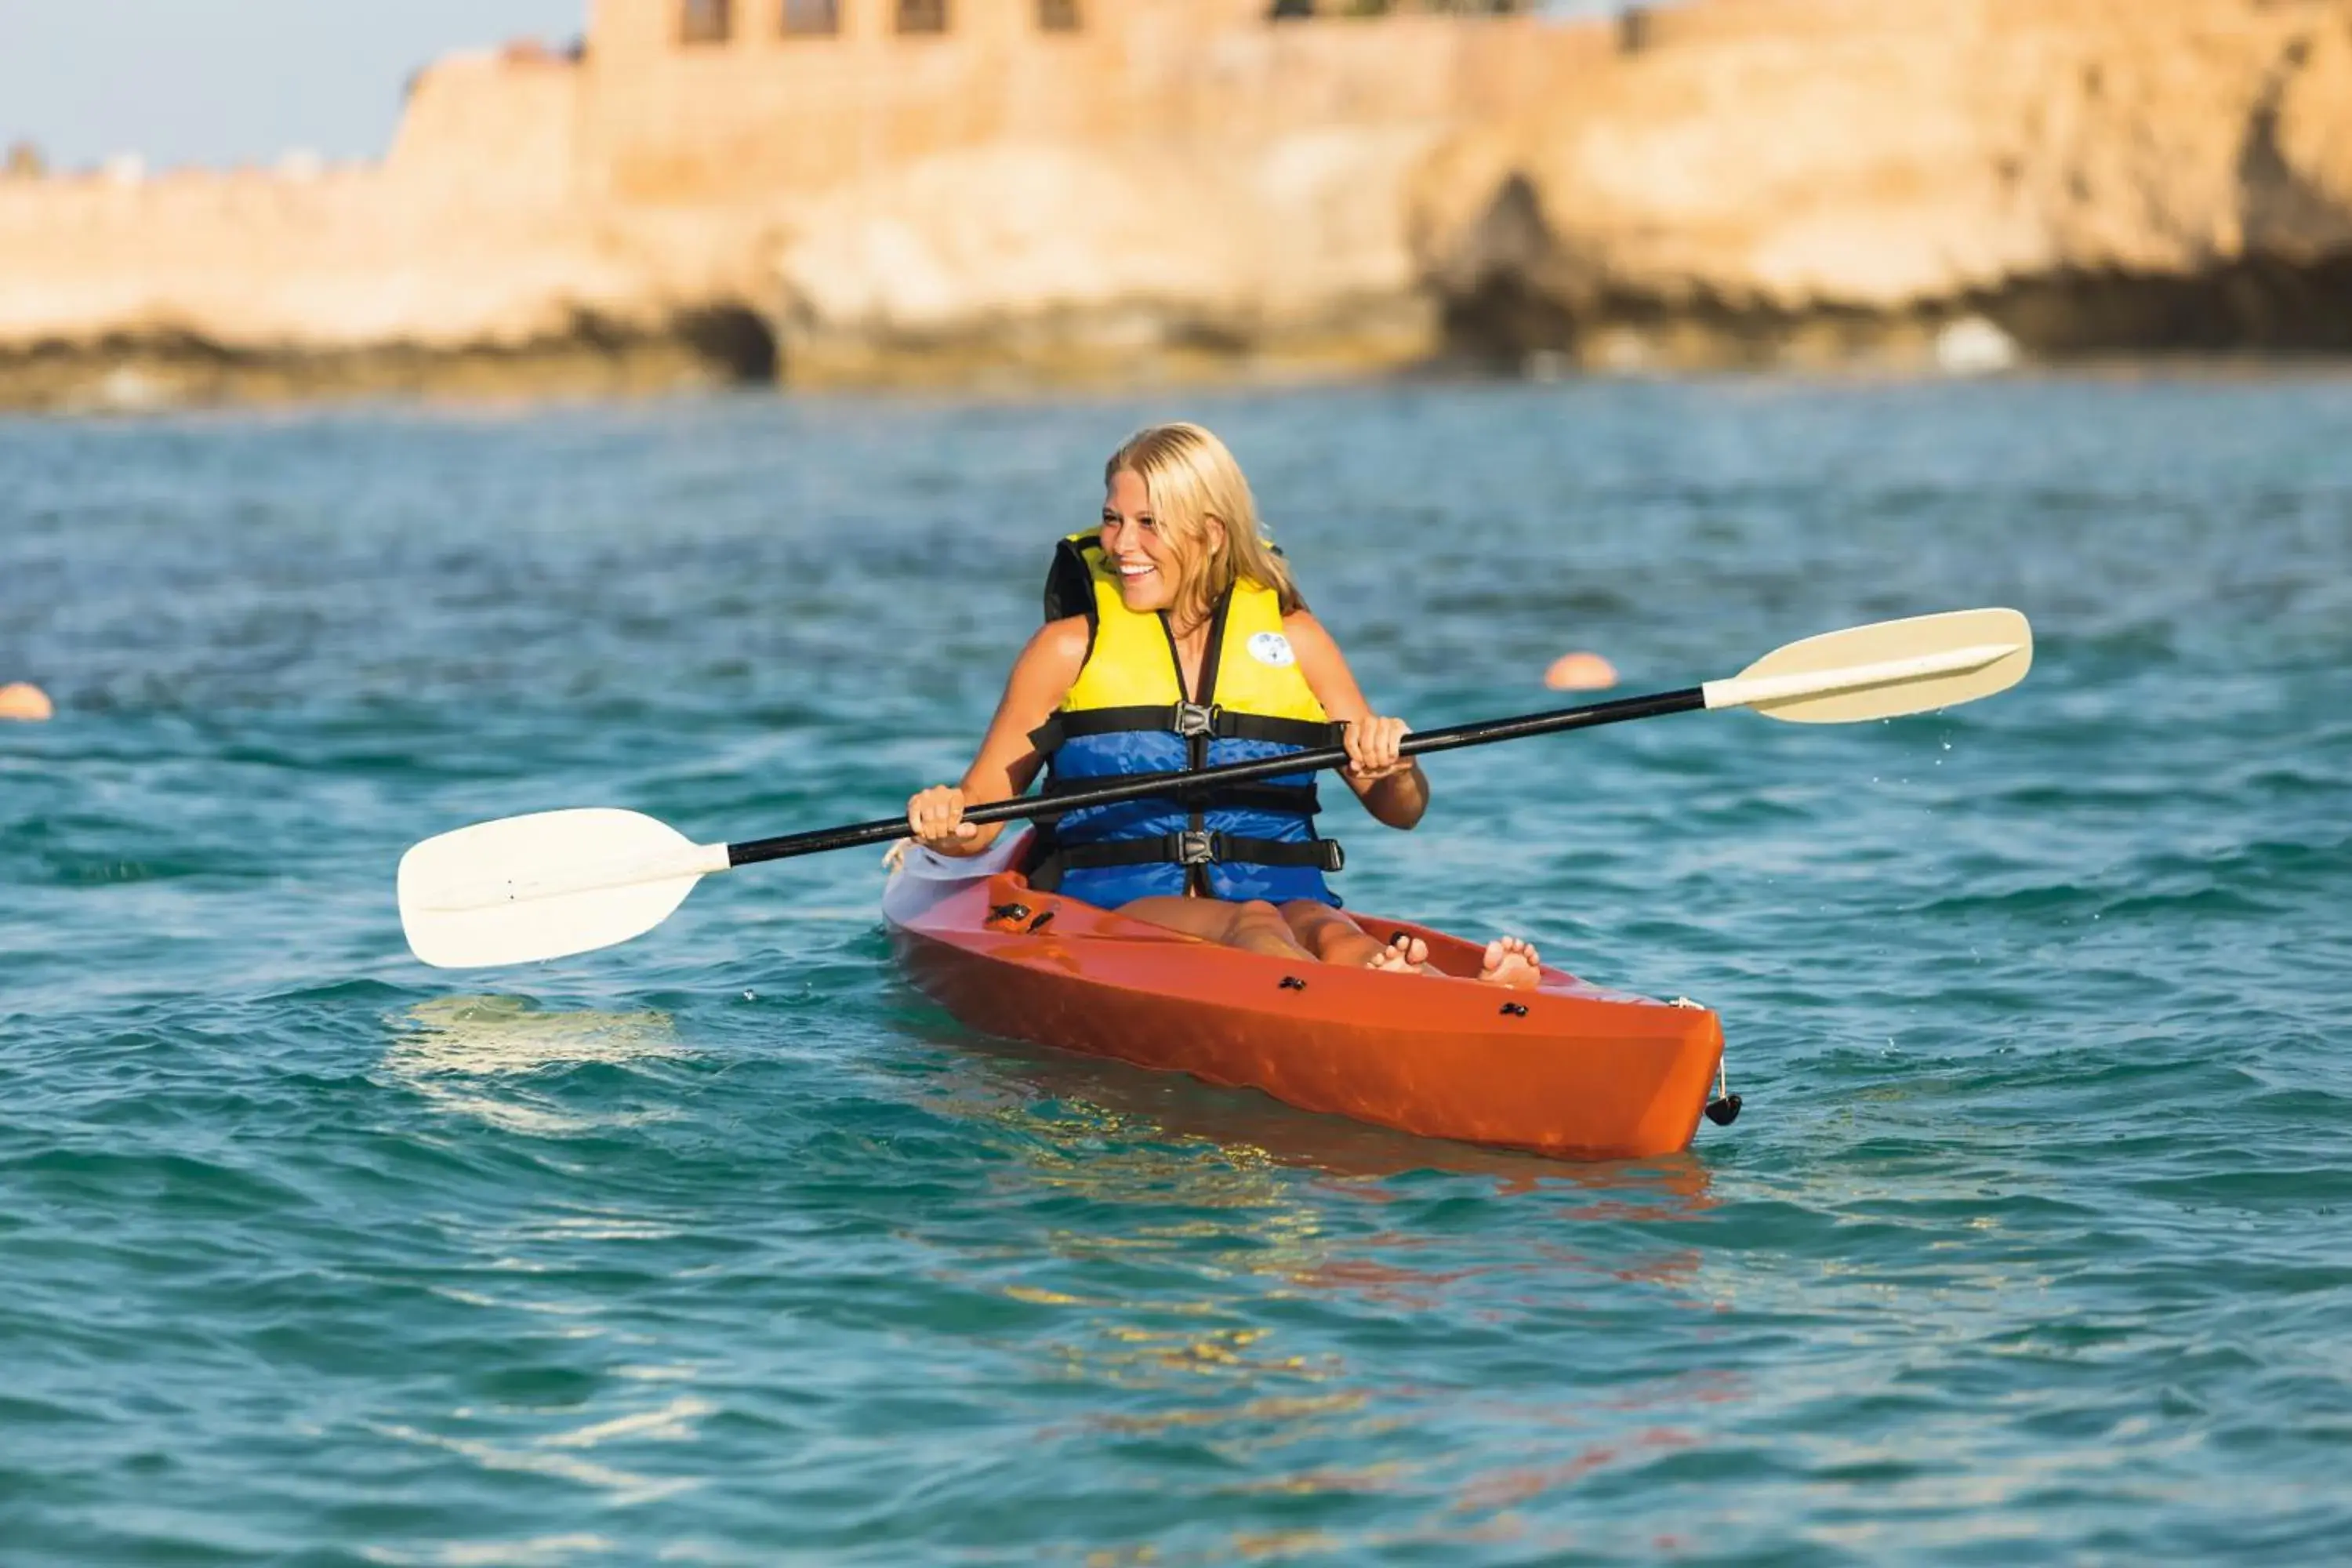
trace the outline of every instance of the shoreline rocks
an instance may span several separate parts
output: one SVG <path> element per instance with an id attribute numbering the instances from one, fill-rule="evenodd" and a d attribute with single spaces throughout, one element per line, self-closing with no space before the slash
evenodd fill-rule
<path id="1" fill-rule="evenodd" d="M 1058 386 L 1397 374 L 1429 368 L 1543 374 L 1767 368 L 1981 374 L 2115 353 L 2352 354 L 2352 0 L 1692 0 L 1613 29 L 1465 33 L 1486 53 L 1516 38 L 1533 82 L 1481 110 L 1435 113 L 1349 97 L 1390 78 L 1355 63 L 1328 112 L 1258 134 L 995 138 L 908 156 L 824 187 L 625 196 L 590 178 L 569 119 L 594 85 L 577 61 L 468 57 L 428 76 L 392 160 L 380 168 L 0 180 L 0 407 L 96 410 L 315 398 L 603 396 L 718 386 Z M 514 181 L 452 153 L 478 132 L 525 151 Z M 1261 64 L 1310 71 L 1313 40 L 1291 26 Z M 1390 23 L 1333 24 L 1334 48 L 1380 44 Z M 1421 17 L 1388 42 L 1450 40 Z"/>
<path id="2" fill-rule="evenodd" d="M 1458 353 L 1505 363 L 1544 353 L 1582 368 L 1675 368 L 1714 364 L 1934 363 L 1959 323 L 1977 321 L 2009 342 L 2011 362 L 2123 352 L 2352 353 L 2352 6 L 2340 0 L 2169 0 L 2130 7 L 2103 0 L 1987 0 L 1862 10 L 1843 0 L 1751 0 L 1719 37 L 1702 25 L 1728 7 L 1692 7 L 1684 31 L 1596 76 L 1590 90 L 1511 124 L 1475 127 L 1446 144 L 1420 173 L 1412 199 L 1416 255 L 1445 302 L 1447 338 Z"/>

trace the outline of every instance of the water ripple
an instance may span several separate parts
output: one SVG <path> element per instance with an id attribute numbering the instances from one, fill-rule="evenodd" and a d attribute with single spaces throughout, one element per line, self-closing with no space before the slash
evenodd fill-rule
<path id="1" fill-rule="evenodd" d="M 889 975 L 872 854 L 810 858 L 714 879 L 663 930 L 622 949 L 472 981 L 422 971 L 401 950 L 389 870 L 409 841 L 466 820 L 565 804 L 632 805 L 715 840 L 880 816 L 961 764 L 1035 610 L 1045 540 L 1088 522 L 1098 454 L 1164 405 L 750 398 L 545 412 L 330 414 L 0 424 L 7 668 L 56 692 L 61 717 L 0 736 L 0 1530 L 12 1561 L 477 1564 L 866 1563 L 2330 1561 L 2352 1552 L 2352 1382 L 2341 1366 L 2352 1219 L 2344 773 L 2352 763 L 2350 382 L 2303 376 L 1849 384 L 1767 381 L 1386 387 L 1185 399 L 1235 443 L 1310 595 L 1375 697 L 1423 727 L 1550 706 L 1542 669 L 1572 647 L 1603 651 L 1639 692 L 1731 674 L 1779 641 L 1849 622 L 1977 603 L 2017 603 L 2041 628 L 2034 676 L 2014 694 L 1951 713 L 1834 730 L 1697 715 L 1432 759 L 1437 808 L 1410 838 L 1349 826 L 1351 905 L 1533 936 L 1595 981 L 1718 1006 L 1748 1113 L 1675 1160 L 1588 1168 L 1410 1138 L 1198 1084 L 971 1036 Z"/>

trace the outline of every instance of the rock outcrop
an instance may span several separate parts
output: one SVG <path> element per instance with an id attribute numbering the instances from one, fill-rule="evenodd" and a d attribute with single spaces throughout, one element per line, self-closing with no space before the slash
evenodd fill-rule
<path id="1" fill-rule="evenodd" d="M 1629 52 L 1543 111 L 1457 135 L 1420 171 L 1412 197 L 1414 244 L 1459 352 L 1506 358 L 1549 353 L 1599 365 L 1906 356 L 1990 332 L 2036 354 L 2179 349 L 2352 350 L 2352 2 L 2336 0 L 1715 0 L 1628 27 Z"/>
<path id="2" fill-rule="evenodd" d="M 1436 320 L 1405 239 L 1403 190 L 1437 138 L 1497 107 L 1534 101 L 1574 57 L 1607 52 L 1606 28 L 1423 13 L 1268 25 L 1262 0 L 1092 0 L 1059 27 L 1026 4 L 960 6 L 947 33 L 906 33 L 889 0 L 842 0 L 830 31 L 781 37 L 771 7 L 739 6 L 714 29 L 681 33 L 677 0 L 597 0 L 583 48 L 483 50 L 438 61 L 415 82 L 396 142 L 382 165 L 148 175 L 129 163 L 100 174 L 0 181 L 0 403 L 88 407 L 348 392 L 612 390 L 722 380 L 952 382 L 984 377 L 1156 379 L 1188 374 L 1393 367 L 1429 351 Z"/>
<path id="3" fill-rule="evenodd" d="M 954 379 L 1007 372 L 1060 378 L 1146 380 L 1236 365 L 1351 368 L 1406 363 L 1428 352 L 1434 324 L 1407 244 L 1402 191 L 1433 143 L 1433 128 L 1297 133 L 1223 159 L 1029 144 L 942 154 L 816 204 L 794 218 L 773 270 L 786 357 L 803 381 Z"/>
<path id="4" fill-rule="evenodd" d="M 667 0 L 604 0 L 586 55 L 488 54 L 448 59 L 421 78 L 392 155 L 380 166 L 0 178 L 0 405 L 80 407 L 339 394 L 606 392 L 778 378 L 805 384 L 1105 379 L 1392 369 L 1447 353 L 1507 365 L 1624 367 L 1877 361 L 1996 369 L 2022 355 L 2175 349 L 2352 350 L 2352 0 L 1697 0 L 1632 13 L 1615 26 L 1423 16 L 1267 26 L 1237 0 L 1205 31 L 1191 0 L 1106 0 L 1082 38 L 1038 42 L 997 11 L 966 45 L 902 43 L 875 25 L 822 45 L 749 37 L 698 54 L 666 31 Z"/>

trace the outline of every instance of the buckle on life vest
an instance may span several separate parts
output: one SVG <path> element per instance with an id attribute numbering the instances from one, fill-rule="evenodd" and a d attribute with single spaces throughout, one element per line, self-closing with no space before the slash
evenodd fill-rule
<path id="1" fill-rule="evenodd" d="M 1221 710 L 1217 706 L 1181 702 L 1175 706 L 1173 728 L 1176 734 L 1188 738 L 1215 735 Z"/>
<path id="2" fill-rule="evenodd" d="M 1169 835 L 1169 853 L 1176 862 L 1186 867 L 1213 863 L 1223 859 L 1223 834 L 1202 830 L 1184 830 Z"/>

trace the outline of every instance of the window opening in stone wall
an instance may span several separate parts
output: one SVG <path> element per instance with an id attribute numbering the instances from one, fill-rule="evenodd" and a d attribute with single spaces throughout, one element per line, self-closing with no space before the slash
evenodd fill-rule
<path id="1" fill-rule="evenodd" d="M 783 0 L 782 32 L 789 37 L 826 37 L 838 35 L 840 28 L 838 0 Z"/>
<path id="2" fill-rule="evenodd" d="M 1082 26 L 1079 0 L 1038 0 L 1038 25 L 1041 30 L 1050 32 L 1078 32 Z"/>
<path id="3" fill-rule="evenodd" d="M 949 0 L 898 0 L 897 10 L 897 31 L 903 34 L 943 34 L 949 30 Z"/>
<path id="4" fill-rule="evenodd" d="M 731 0 L 682 0 L 679 37 L 682 42 L 688 45 L 726 44 L 731 37 Z"/>

